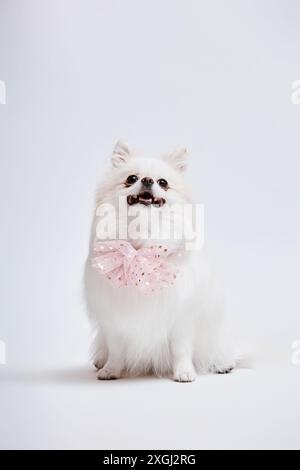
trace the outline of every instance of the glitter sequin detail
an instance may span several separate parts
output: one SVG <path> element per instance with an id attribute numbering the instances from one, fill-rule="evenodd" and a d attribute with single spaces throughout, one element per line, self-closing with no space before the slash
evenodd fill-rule
<path id="1" fill-rule="evenodd" d="M 166 259 L 175 252 L 170 250 L 165 246 L 161 245 L 157 246 L 156 245 L 136 250 L 129 242 L 120 240 L 106 241 L 100 241 L 96 240 L 94 244 L 94 254 L 92 258 L 92 266 L 112 283 L 118 287 L 132 286 L 138 289 L 144 293 L 151 293 L 173 285 L 177 277 L 178 273 L 178 268 Z"/>

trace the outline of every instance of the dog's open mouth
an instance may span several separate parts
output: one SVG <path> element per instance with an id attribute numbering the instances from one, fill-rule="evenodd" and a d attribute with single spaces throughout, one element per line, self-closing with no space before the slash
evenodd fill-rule
<path id="1" fill-rule="evenodd" d="M 130 195 L 127 197 L 127 201 L 128 205 L 133 205 L 138 203 L 142 204 L 146 206 L 155 205 L 153 206 L 159 207 L 163 206 L 166 202 L 164 198 L 154 197 L 154 195 L 149 191 L 144 191 L 136 195 Z"/>

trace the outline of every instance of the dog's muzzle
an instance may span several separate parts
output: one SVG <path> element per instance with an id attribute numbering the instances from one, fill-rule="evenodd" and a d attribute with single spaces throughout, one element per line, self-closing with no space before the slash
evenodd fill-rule
<path id="1" fill-rule="evenodd" d="M 152 205 L 156 207 L 161 207 L 165 204 L 166 200 L 163 198 L 158 197 L 154 197 L 153 193 L 150 191 L 142 191 L 142 192 L 136 195 L 129 195 L 127 198 L 127 202 L 129 206 L 140 203 L 146 206 L 150 206 Z"/>

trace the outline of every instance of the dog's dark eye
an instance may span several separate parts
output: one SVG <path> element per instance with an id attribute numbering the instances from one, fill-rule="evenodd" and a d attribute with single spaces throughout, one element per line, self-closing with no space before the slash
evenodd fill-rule
<path id="1" fill-rule="evenodd" d="M 128 185 L 132 185 L 138 181 L 138 176 L 134 175 L 129 175 L 126 181 L 127 186 Z"/>
<path id="2" fill-rule="evenodd" d="M 168 184 L 167 180 L 166 180 L 162 178 L 157 181 L 157 182 L 162 188 L 166 189 L 168 188 Z"/>

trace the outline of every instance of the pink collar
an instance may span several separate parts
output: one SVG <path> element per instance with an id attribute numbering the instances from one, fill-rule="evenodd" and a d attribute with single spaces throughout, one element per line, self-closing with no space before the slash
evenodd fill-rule
<path id="1" fill-rule="evenodd" d="M 146 247 L 136 250 L 129 242 L 120 240 L 104 241 L 95 240 L 94 245 L 94 254 L 92 258 L 92 266 L 113 284 L 118 287 L 122 287 L 129 286 L 137 288 L 144 293 L 151 293 L 173 285 L 177 277 L 178 272 L 178 268 L 166 259 L 176 251 L 162 245 Z"/>

